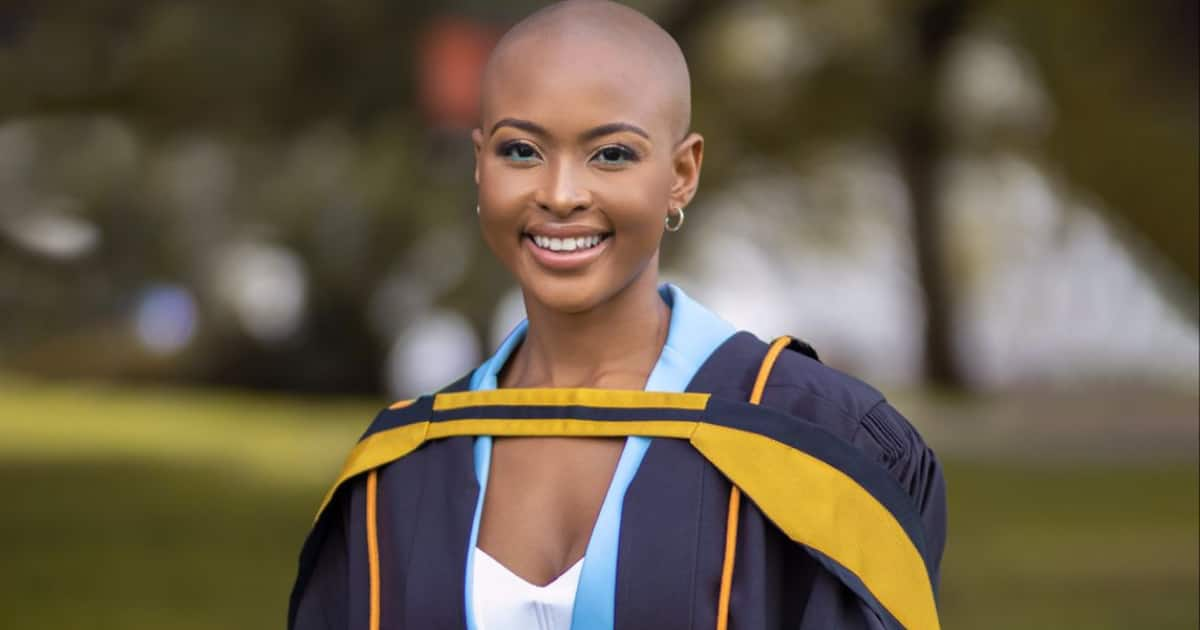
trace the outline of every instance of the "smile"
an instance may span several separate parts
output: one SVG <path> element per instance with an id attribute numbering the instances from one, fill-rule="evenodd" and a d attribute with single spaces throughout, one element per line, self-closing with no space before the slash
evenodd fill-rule
<path id="1" fill-rule="evenodd" d="M 577 272 L 585 269 L 602 256 L 612 242 L 612 233 L 579 233 L 568 235 L 549 236 L 543 233 L 538 234 L 526 232 L 523 236 L 524 248 L 540 267 L 553 272 Z"/>
<path id="2" fill-rule="evenodd" d="M 576 237 L 561 238 L 538 235 L 530 235 L 530 238 L 537 247 L 541 249 L 557 252 L 563 251 L 570 252 L 590 249 L 597 246 L 606 239 L 607 235 L 596 235 Z"/>

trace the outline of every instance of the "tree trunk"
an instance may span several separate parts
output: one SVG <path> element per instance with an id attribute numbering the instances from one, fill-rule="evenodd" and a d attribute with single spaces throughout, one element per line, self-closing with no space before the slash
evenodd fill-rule
<path id="1" fill-rule="evenodd" d="M 910 70 L 903 79 L 908 84 L 911 97 L 901 111 L 893 140 L 903 176 L 906 180 L 912 214 L 912 239 L 916 257 L 918 278 L 922 290 L 926 316 L 924 335 L 924 374 L 931 384 L 954 389 L 966 387 L 965 376 L 955 342 L 954 300 L 947 273 L 942 236 L 943 211 L 940 200 L 938 174 L 946 152 L 946 140 L 943 123 L 939 120 L 936 99 L 939 79 L 947 57 L 948 44 L 961 29 L 967 10 L 967 0 L 933 0 L 919 7 L 914 17 L 915 53 Z"/>

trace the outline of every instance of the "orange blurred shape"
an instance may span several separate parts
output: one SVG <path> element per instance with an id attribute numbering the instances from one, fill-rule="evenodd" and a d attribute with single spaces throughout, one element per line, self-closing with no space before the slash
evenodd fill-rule
<path id="1" fill-rule="evenodd" d="M 495 29 L 469 18 L 452 16 L 440 16 L 430 23 L 421 38 L 418 60 L 418 92 L 420 104 L 431 123 L 436 126 L 458 128 L 472 128 L 478 124 L 481 75 L 488 56 L 498 37 Z"/>

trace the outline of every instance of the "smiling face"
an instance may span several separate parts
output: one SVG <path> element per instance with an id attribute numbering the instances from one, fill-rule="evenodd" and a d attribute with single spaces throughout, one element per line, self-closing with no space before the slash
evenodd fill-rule
<path id="1" fill-rule="evenodd" d="M 683 137 L 686 126 L 686 93 L 681 110 L 678 78 L 664 79 L 662 61 L 651 57 L 655 47 L 646 45 L 644 31 L 596 29 L 594 18 L 583 22 L 561 19 L 520 32 L 500 44 L 485 75 L 482 125 L 474 133 L 481 230 L 494 255 L 517 277 L 527 300 L 559 312 L 576 313 L 593 309 L 630 287 L 656 283 L 658 252 L 668 211 L 685 206 L 696 191 L 703 143 L 695 134 Z M 588 11 L 603 5 L 589 3 Z"/>

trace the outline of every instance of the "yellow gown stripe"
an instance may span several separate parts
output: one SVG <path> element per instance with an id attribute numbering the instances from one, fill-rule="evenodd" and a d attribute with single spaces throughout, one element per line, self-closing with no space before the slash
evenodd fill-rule
<path id="1" fill-rule="evenodd" d="M 814 457 L 760 434 L 707 423 L 700 423 L 690 441 L 693 446 L 758 505 L 764 514 L 792 540 L 821 552 L 859 577 L 867 588 L 906 628 L 937 630 L 938 622 L 931 583 L 921 555 L 890 511 L 845 473 Z"/>
<path id="2" fill-rule="evenodd" d="M 428 429 L 427 439 L 472 435 L 525 436 L 615 437 L 637 435 L 688 439 L 696 426 L 696 422 L 670 420 L 616 421 L 572 419 L 568 418 L 527 420 L 506 418 L 500 419 L 472 419 L 450 420 L 434 423 Z"/>
<path id="3" fill-rule="evenodd" d="M 730 493 L 727 511 L 726 526 L 726 535 L 720 585 L 718 593 L 717 618 L 716 630 L 727 630 L 732 590 L 733 571 L 736 559 L 736 546 L 740 509 L 740 490 L 737 485 L 733 485 Z"/>
<path id="4" fill-rule="evenodd" d="M 313 521 L 320 517 L 340 486 L 349 479 L 364 472 L 374 469 L 403 457 L 414 450 L 425 441 L 425 435 L 430 422 L 419 422 L 372 434 L 363 439 L 352 449 L 345 462 L 337 480 L 326 494 Z"/>
<path id="5" fill-rule="evenodd" d="M 366 515 L 366 535 L 368 551 L 369 585 L 369 630 L 380 630 L 381 591 L 380 582 L 380 572 L 377 521 L 377 482 L 378 470 L 371 470 L 367 478 Z"/>
<path id="6" fill-rule="evenodd" d="M 671 408 L 698 411 L 706 409 L 710 395 L 699 393 L 679 393 L 589 389 L 532 388 L 528 389 L 504 389 L 458 392 L 438 394 L 434 399 L 433 411 L 444 411 L 483 406 L 579 406 L 622 409 L 653 408 Z"/>
<path id="7" fill-rule="evenodd" d="M 749 400 L 753 404 L 760 404 L 766 383 L 779 356 L 791 341 L 791 338 L 785 336 L 777 339 L 771 344 L 766 355 L 761 363 Z"/>
<path id="8" fill-rule="evenodd" d="M 649 437 L 689 438 L 698 423 L 683 421 L 608 421 L 565 419 L 520 420 L 516 419 L 464 419 L 443 421 L 438 423 L 418 422 L 371 434 L 358 443 L 351 451 L 337 480 L 326 494 L 314 518 L 314 522 L 326 508 L 338 488 L 346 481 L 353 477 L 407 455 L 427 440 L 470 435 L 602 437 L 620 437 L 632 435 L 643 435 Z"/>

